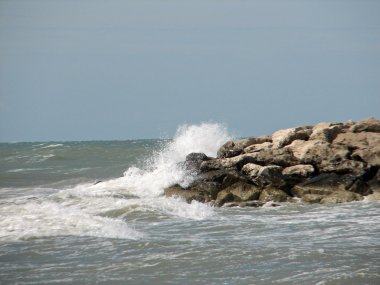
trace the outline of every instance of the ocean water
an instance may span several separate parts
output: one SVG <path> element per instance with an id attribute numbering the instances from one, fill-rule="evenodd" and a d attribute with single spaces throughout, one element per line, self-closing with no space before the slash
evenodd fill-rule
<path id="1" fill-rule="evenodd" d="M 202 152 L 214 157 L 217 150 L 230 137 L 226 129 L 216 123 L 180 127 L 172 140 L 145 140 L 123 141 L 22 143 L 0 144 L 0 284 L 380 284 L 380 203 L 366 201 L 330 206 L 320 205 L 306 206 L 299 203 L 285 203 L 279 207 L 247 208 L 216 208 L 196 202 L 188 204 L 178 199 L 162 197 L 163 189 L 173 183 L 188 184 L 194 177 L 179 166 L 189 152 Z"/>

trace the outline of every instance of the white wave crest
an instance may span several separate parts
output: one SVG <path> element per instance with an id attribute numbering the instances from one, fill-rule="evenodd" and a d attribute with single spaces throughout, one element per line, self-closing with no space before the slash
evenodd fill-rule
<path id="1" fill-rule="evenodd" d="M 146 161 L 146 167 L 142 169 L 136 167 L 132 167 L 126 170 L 123 177 L 109 181 L 97 187 L 103 187 L 122 190 L 123 189 L 139 197 L 156 197 L 162 195 L 164 188 L 177 183 L 181 185 L 186 186 L 193 179 L 192 175 L 183 168 L 180 163 L 184 161 L 187 154 L 194 152 L 202 152 L 209 156 L 216 156 L 217 151 L 223 143 L 231 138 L 228 134 L 226 128 L 219 124 L 213 123 L 203 123 L 199 125 L 186 125 L 179 127 L 173 140 L 164 146 L 162 150 L 154 154 L 153 157 Z"/>

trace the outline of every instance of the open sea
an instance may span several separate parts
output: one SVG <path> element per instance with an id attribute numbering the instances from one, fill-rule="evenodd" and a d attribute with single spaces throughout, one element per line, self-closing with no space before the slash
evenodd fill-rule
<path id="1" fill-rule="evenodd" d="M 202 152 L 215 157 L 217 149 L 230 137 L 225 128 L 216 123 L 180 127 L 172 140 L 140 140 L 118 141 L 4 143 L 0 144 L 0 284 L 321 284 L 380 284 L 380 203 L 364 201 L 338 205 L 303 205 L 299 203 L 286 203 L 278 207 L 248 208 L 217 208 L 196 202 L 188 204 L 181 200 L 162 197 L 164 188 L 174 183 L 189 184 L 194 177 L 181 168 L 181 163 L 189 152 Z"/>

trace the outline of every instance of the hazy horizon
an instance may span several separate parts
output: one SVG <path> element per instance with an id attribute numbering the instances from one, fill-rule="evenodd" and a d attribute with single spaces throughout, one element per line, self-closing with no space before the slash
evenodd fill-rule
<path id="1" fill-rule="evenodd" d="M 215 0 L 195 1 L 114 1 L 47 1 L 43 0 L 17 1 L 0 0 L 0 142 L 29 141 L 35 142 L 148 139 L 172 137 L 179 125 L 206 122 L 218 122 L 226 126 L 232 135 L 240 137 L 270 134 L 278 129 L 329 121 L 359 120 L 380 115 L 380 1 L 295 1 L 219 1 Z"/>

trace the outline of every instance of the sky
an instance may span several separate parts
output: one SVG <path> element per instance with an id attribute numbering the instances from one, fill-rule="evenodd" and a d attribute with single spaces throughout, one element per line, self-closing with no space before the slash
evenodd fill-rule
<path id="1" fill-rule="evenodd" d="M 237 136 L 249 136 L 269 134 L 278 129 L 318 123 L 322 121 L 337 121 L 358 120 L 373 116 L 380 119 L 380 1 L 294 0 L 231 1 L 223 0 L 151 0 L 126 1 L 75 0 L 0 0 L 0 142 L 29 141 L 111 140 L 171 137 L 179 125 L 206 122 L 219 122 L 225 125 L 231 133 Z"/>

